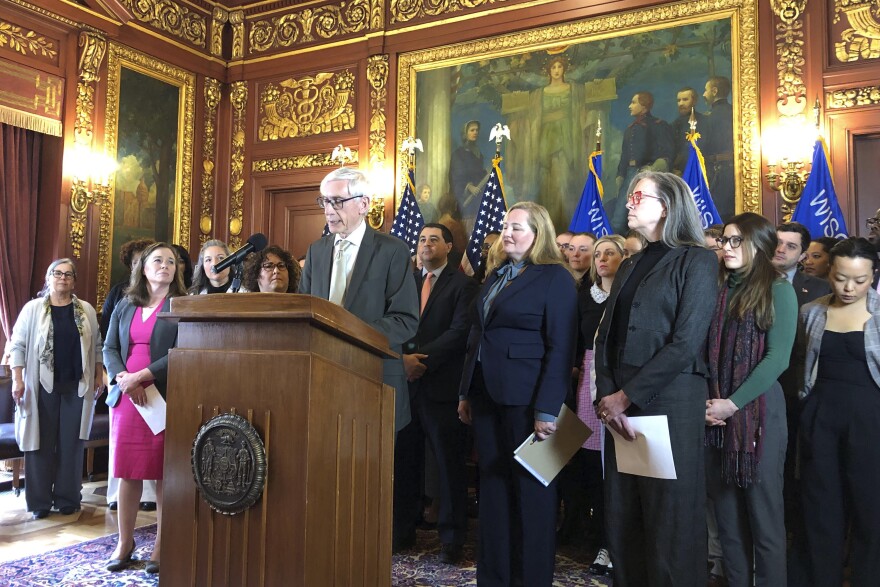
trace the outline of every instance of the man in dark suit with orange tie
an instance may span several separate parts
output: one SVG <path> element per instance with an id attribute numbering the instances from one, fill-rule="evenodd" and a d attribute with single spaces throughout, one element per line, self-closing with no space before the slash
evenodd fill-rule
<path id="1" fill-rule="evenodd" d="M 467 497 L 465 430 L 458 417 L 458 390 L 470 327 L 470 308 L 478 287 L 477 282 L 447 263 L 453 244 L 453 234 L 443 224 L 426 224 L 420 234 L 417 253 L 423 268 L 414 272 L 414 282 L 420 293 L 420 322 L 416 335 L 404 345 L 403 361 L 409 385 L 412 419 L 411 423 L 399 433 L 395 457 L 395 504 L 394 521 L 395 547 L 399 550 L 409 547 L 414 540 L 415 526 L 421 514 L 422 485 L 426 439 L 436 459 L 440 481 L 438 531 L 442 545 L 441 560 L 452 565 L 460 560 L 467 529 L 466 501 Z"/>

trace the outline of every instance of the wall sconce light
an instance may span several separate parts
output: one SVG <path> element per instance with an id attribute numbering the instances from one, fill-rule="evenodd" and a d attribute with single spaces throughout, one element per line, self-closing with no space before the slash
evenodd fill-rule
<path id="1" fill-rule="evenodd" d="M 381 163 L 374 163 L 370 173 L 371 183 L 374 191 L 378 195 L 373 196 L 367 218 L 370 227 L 376 230 L 381 229 L 384 224 L 385 216 L 385 198 L 383 194 L 393 193 L 394 183 L 393 178 L 393 174 L 386 166 Z"/>
<path id="2" fill-rule="evenodd" d="M 762 137 L 762 146 L 767 162 L 767 172 L 765 176 L 769 186 L 773 191 L 778 192 L 782 201 L 781 208 L 783 215 L 783 221 L 788 222 L 800 198 L 808 177 L 813 145 L 816 139 L 816 128 L 801 121 L 779 125 L 766 130 Z"/>
<path id="3" fill-rule="evenodd" d="M 87 146 L 77 142 L 65 155 L 65 165 L 71 178 L 71 238 L 73 253 L 76 258 L 80 257 L 85 235 L 86 217 L 89 204 L 93 203 L 101 205 L 109 202 L 110 190 L 110 177 L 117 167 L 117 162 L 106 154 L 94 152 Z"/>

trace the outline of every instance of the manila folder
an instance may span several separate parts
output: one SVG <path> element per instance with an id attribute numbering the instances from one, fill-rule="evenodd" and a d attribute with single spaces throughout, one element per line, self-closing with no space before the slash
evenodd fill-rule
<path id="1" fill-rule="evenodd" d="M 514 458 L 544 485 L 548 486 L 592 433 L 589 427 L 580 420 L 576 414 L 563 404 L 562 409 L 556 422 L 557 426 L 556 432 L 543 441 L 537 441 L 533 432 L 514 452 Z"/>

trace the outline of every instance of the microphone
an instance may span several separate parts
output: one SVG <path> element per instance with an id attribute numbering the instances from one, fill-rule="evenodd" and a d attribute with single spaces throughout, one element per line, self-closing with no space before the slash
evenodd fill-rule
<path id="1" fill-rule="evenodd" d="M 249 253 L 262 251 L 268 245 L 267 237 L 261 233 L 257 233 L 248 238 L 247 243 L 239 249 L 219 263 L 213 266 L 212 271 L 215 274 L 219 273 L 231 266 L 242 262 Z"/>

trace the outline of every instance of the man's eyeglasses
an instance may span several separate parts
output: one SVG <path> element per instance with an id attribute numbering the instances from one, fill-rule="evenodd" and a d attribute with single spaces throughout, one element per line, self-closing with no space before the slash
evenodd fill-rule
<path id="1" fill-rule="evenodd" d="M 570 249 L 571 248 L 569 244 L 565 243 L 558 243 L 557 241 L 556 245 L 560 251 L 565 251 Z"/>
<path id="2" fill-rule="evenodd" d="M 53 270 L 51 273 L 52 276 L 59 279 L 63 278 L 70 279 L 74 277 L 74 273 L 69 271 L 65 272 L 58 270 Z"/>
<path id="3" fill-rule="evenodd" d="M 874 217 L 866 219 L 866 226 L 868 229 L 872 229 L 877 227 L 880 226 L 880 218 L 876 217 Z"/>
<path id="4" fill-rule="evenodd" d="M 736 249 L 740 247 L 744 241 L 743 237 L 739 236 L 734 236 L 730 237 L 724 237 L 716 238 L 715 241 L 720 249 L 729 243 L 732 249 Z"/>
<path id="5" fill-rule="evenodd" d="M 261 264 L 261 269 L 269 272 L 273 272 L 276 268 L 281 272 L 287 271 L 287 265 L 283 262 L 275 263 L 269 262 L 265 262 Z"/>
<path id="6" fill-rule="evenodd" d="M 633 206 L 638 206 L 641 202 L 643 198 L 651 198 L 660 200 L 661 198 L 658 196 L 642 192 L 643 191 L 636 191 L 627 195 L 627 201 L 633 204 Z"/>
<path id="7" fill-rule="evenodd" d="M 316 198 L 316 202 L 318 206 L 323 209 L 329 204 L 333 209 L 338 210 L 342 208 L 345 202 L 354 199 L 359 198 L 364 196 L 353 196 L 346 198 L 329 198 L 320 196 Z"/>

